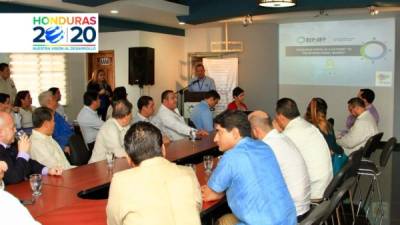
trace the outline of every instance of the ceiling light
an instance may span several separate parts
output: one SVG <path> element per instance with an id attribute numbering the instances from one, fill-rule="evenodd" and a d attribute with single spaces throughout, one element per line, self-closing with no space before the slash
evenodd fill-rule
<path id="1" fill-rule="evenodd" d="M 259 0 L 259 5 L 265 7 L 272 7 L 276 8 L 283 7 L 290 7 L 296 5 L 295 0 Z"/>
<path id="2" fill-rule="evenodd" d="M 372 16 L 378 15 L 379 14 L 379 10 L 374 7 L 375 6 L 371 6 L 369 7 L 368 8 L 369 14 Z"/>
<path id="3" fill-rule="evenodd" d="M 110 13 L 113 14 L 118 14 L 120 12 L 117 10 L 110 10 Z"/>
<path id="4" fill-rule="evenodd" d="M 187 23 L 180 21 L 179 20 L 179 25 L 185 25 Z"/>

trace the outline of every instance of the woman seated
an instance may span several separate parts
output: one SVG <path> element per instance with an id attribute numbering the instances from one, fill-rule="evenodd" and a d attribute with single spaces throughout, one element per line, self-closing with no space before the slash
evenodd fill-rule
<path id="1" fill-rule="evenodd" d="M 246 111 L 248 110 L 247 105 L 243 102 L 244 100 L 244 91 L 242 88 L 238 87 L 237 87 L 233 89 L 233 99 L 234 99 L 230 104 L 229 102 L 228 107 L 227 105 L 228 110 L 237 110 Z"/>
<path id="2" fill-rule="evenodd" d="M 24 90 L 18 92 L 15 99 L 14 104 L 15 107 L 18 107 L 19 114 L 21 115 L 21 127 L 25 130 L 31 131 L 32 127 L 33 127 L 32 118 L 32 112 L 36 108 L 32 106 L 32 99 L 30 94 L 28 90 Z"/>

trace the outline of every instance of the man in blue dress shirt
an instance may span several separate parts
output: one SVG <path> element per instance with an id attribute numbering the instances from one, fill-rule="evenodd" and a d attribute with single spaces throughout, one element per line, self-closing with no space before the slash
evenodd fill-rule
<path id="1" fill-rule="evenodd" d="M 191 80 L 189 83 L 189 91 L 192 92 L 207 92 L 211 90 L 216 90 L 216 88 L 215 83 L 213 79 L 207 76 L 205 76 L 205 69 L 203 65 L 204 64 L 197 64 L 195 67 L 195 77 L 191 79 Z"/>
<path id="2" fill-rule="evenodd" d="M 270 147 L 265 143 L 250 138 L 251 134 L 251 127 L 246 114 L 239 111 L 227 111 L 216 117 L 214 121 L 217 132 L 214 141 L 218 144 L 220 151 L 225 152 L 211 176 L 207 186 L 202 187 L 203 201 L 210 201 L 222 198 L 226 193 L 228 204 L 234 215 L 226 215 L 219 219 L 219 224 L 260 225 L 293 225 L 297 224 L 296 211 L 293 201 L 289 193 L 285 182 L 274 154 Z"/>
<path id="3" fill-rule="evenodd" d="M 217 91 L 213 90 L 211 90 L 205 94 L 205 98 L 198 104 L 193 108 L 190 118 L 196 127 L 198 129 L 202 129 L 208 131 L 206 132 L 211 132 L 214 130 L 213 123 L 213 114 L 210 109 L 210 108 L 214 108 L 218 103 L 220 99 L 220 96 Z"/>

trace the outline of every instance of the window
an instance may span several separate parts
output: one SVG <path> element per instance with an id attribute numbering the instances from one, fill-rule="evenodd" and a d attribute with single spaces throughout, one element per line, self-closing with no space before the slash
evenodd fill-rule
<path id="1" fill-rule="evenodd" d="M 32 97 L 32 104 L 35 106 L 40 106 L 38 100 L 38 95 L 42 92 L 47 90 L 51 87 L 59 87 L 62 97 L 60 104 L 65 105 L 68 103 L 67 81 L 66 70 L 66 58 L 65 54 L 10 54 L 10 64 L 11 76 L 15 84 L 18 91 L 25 90 L 29 90 Z"/>

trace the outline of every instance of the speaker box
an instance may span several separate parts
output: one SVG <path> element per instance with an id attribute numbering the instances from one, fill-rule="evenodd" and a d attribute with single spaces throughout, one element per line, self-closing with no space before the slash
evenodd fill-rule
<path id="1" fill-rule="evenodd" d="M 144 47 L 133 47 L 129 49 L 129 84 L 132 85 L 136 84 L 141 87 L 144 85 L 154 85 L 154 48 Z"/>

